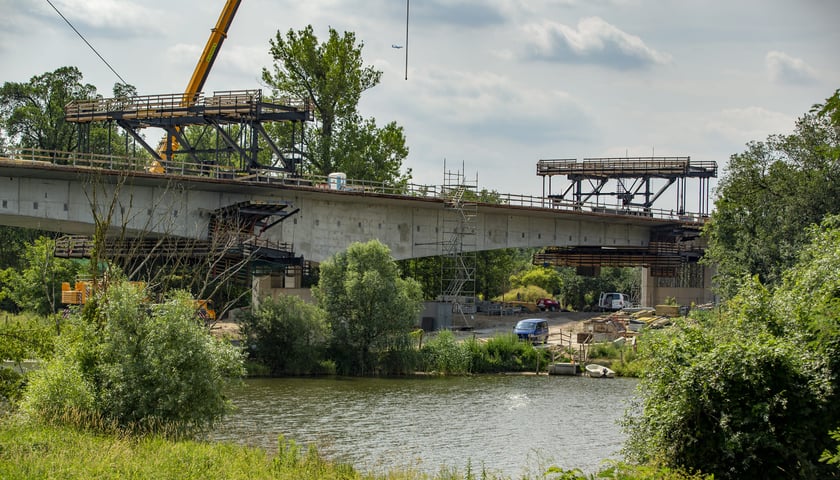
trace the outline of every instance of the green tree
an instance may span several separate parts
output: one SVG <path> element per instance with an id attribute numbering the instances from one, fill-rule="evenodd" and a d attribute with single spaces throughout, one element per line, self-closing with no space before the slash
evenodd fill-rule
<path id="1" fill-rule="evenodd" d="M 402 279 L 387 247 L 376 239 L 365 243 L 352 243 L 346 251 L 337 254 L 320 265 L 320 284 L 312 290 L 321 307 L 329 314 L 332 331 L 332 352 L 338 368 L 344 373 L 367 374 L 376 373 L 382 366 L 379 359 L 392 352 L 411 348 L 409 332 L 416 323 L 421 307 L 422 297 L 420 285 L 412 279 Z"/>
<path id="2" fill-rule="evenodd" d="M 44 233 L 37 230 L 16 227 L 0 226 L 0 238 L 3 238 L 3 242 L 0 242 L 0 269 L 9 268 L 23 268 L 24 253 L 28 244 L 32 243 Z"/>
<path id="3" fill-rule="evenodd" d="M 382 73 L 370 66 L 363 66 L 362 54 L 363 42 L 356 42 L 355 33 L 346 32 L 342 35 L 330 27 L 328 40 L 320 44 L 310 25 L 297 32 L 290 29 L 284 37 L 279 31 L 271 42 L 270 52 L 275 61 L 272 69 L 263 68 L 263 79 L 274 91 L 274 96 L 300 98 L 310 101 L 314 108 L 316 127 L 306 127 L 303 136 L 306 173 L 325 175 L 340 171 L 359 179 L 381 181 L 394 185 L 406 182 L 410 179 L 410 173 L 400 174 L 402 163 L 408 153 L 402 129 L 392 122 L 381 128 L 377 128 L 373 119 L 363 121 L 356 110 L 363 92 L 377 85 Z M 289 124 L 272 127 L 273 134 L 279 136 L 292 135 Z M 291 143 L 284 140 L 278 144 Z"/>
<path id="4" fill-rule="evenodd" d="M 731 297 L 737 290 L 740 279 L 749 274 L 757 274 L 762 282 L 774 285 L 781 281 L 783 272 L 796 263 L 799 250 L 807 241 L 805 233 L 807 226 L 821 221 L 826 214 L 840 213 L 840 169 L 836 168 L 840 142 L 840 126 L 836 94 L 823 105 L 815 106 L 815 113 L 807 114 L 798 120 L 794 134 L 788 135 L 773 135 L 763 142 L 751 142 L 744 153 L 732 155 L 726 171 L 718 186 L 718 199 L 706 232 L 709 242 L 706 259 L 717 266 L 719 291 L 725 297 Z"/>
<path id="5" fill-rule="evenodd" d="M 658 463 L 715 474 L 715 478 L 766 478 L 769 471 L 790 478 L 826 478 L 837 473 L 834 466 L 819 463 L 821 456 L 833 443 L 828 430 L 840 424 L 840 408 L 837 396 L 840 365 L 840 317 L 837 313 L 840 302 L 840 219 L 828 216 L 820 228 L 810 228 L 806 233 L 807 243 L 795 266 L 783 273 L 783 281 L 772 290 L 753 277 L 741 281 L 741 288 L 720 313 L 699 318 L 673 330 L 647 334 L 638 348 L 647 365 L 640 387 L 639 416 L 628 418 L 627 452 L 633 460 Z M 831 460 L 830 452 L 821 458 Z"/>
<path id="6" fill-rule="evenodd" d="M 27 83 L 7 82 L 0 88 L 0 124 L 8 136 L 12 144 L 25 148 L 33 148 L 50 150 L 73 151 L 78 147 L 75 125 L 65 121 L 64 106 L 72 100 L 95 97 L 96 90 L 93 85 L 82 83 L 82 73 L 75 67 L 60 67 L 54 71 L 34 76 Z"/>
<path id="7" fill-rule="evenodd" d="M 137 146 L 132 136 L 126 132 L 114 122 L 92 122 L 80 131 L 84 131 L 80 140 L 79 149 L 84 152 L 122 156 L 136 156 L 150 158 L 149 154 L 144 148 Z M 113 86 L 113 99 L 126 99 L 137 95 L 137 89 L 132 85 L 118 83 Z M 76 124 L 71 124 L 76 128 Z"/>
<path id="8" fill-rule="evenodd" d="M 318 373 L 319 363 L 323 360 L 329 333 L 325 312 L 316 306 L 308 304 L 298 297 L 291 295 L 283 295 L 275 299 L 267 298 L 261 301 L 256 309 L 246 314 L 241 324 L 242 332 L 248 347 L 250 356 L 270 369 L 271 375 L 292 374 L 296 375 Z"/>
<path id="9" fill-rule="evenodd" d="M 86 307 L 82 315 L 74 317 L 76 328 L 64 335 L 57 354 L 40 369 L 34 372 L 22 406 L 30 415 L 48 420 L 85 422 L 98 419 L 130 430 L 155 431 L 171 434 L 189 434 L 208 428 L 231 407 L 222 392 L 229 380 L 242 374 L 242 358 L 240 352 L 228 343 L 214 339 L 197 319 L 192 298 L 184 292 L 175 293 L 161 305 L 148 306 L 145 291 L 125 282 L 114 282 Z"/>
<path id="10" fill-rule="evenodd" d="M 7 401 L 14 403 L 19 400 L 23 392 L 25 384 L 25 378 L 21 364 L 26 360 L 38 358 L 43 358 L 51 353 L 55 334 L 54 327 L 52 323 L 54 319 L 32 315 L 18 315 L 11 318 L 6 314 L 0 325 L 0 358 L 4 359 L 4 364 L 0 365 L 0 403 Z"/>
<path id="11" fill-rule="evenodd" d="M 26 245 L 22 258 L 22 264 L 18 267 L 10 267 L 0 271 L 0 299 L 6 297 L 20 309 L 41 315 L 45 315 L 56 312 L 61 304 L 61 282 L 73 282 L 80 265 L 73 261 L 54 257 L 55 242 L 51 238 L 43 236 L 37 239 L 31 244 Z"/>
<path id="12" fill-rule="evenodd" d="M 562 280 L 558 272 L 554 268 L 538 266 L 533 266 L 517 274 L 511 275 L 510 284 L 514 287 L 523 287 L 531 285 L 538 286 L 552 294 L 558 291 L 562 285 Z"/>

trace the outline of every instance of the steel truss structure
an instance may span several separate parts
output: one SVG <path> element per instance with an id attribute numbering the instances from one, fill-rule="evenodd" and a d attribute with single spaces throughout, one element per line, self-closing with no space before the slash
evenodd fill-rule
<path id="1" fill-rule="evenodd" d="M 313 120 L 313 112 L 309 102 L 286 99 L 281 103 L 263 98 L 261 90 L 215 91 L 212 96 L 206 97 L 202 94 L 173 94 L 75 100 L 65 107 L 65 121 L 79 124 L 79 139 L 83 150 L 89 143 L 90 125 L 95 122 L 115 123 L 123 129 L 143 148 L 167 168 L 178 161 L 200 164 L 227 165 L 238 171 L 272 168 L 298 174 L 302 156 L 303 122 Z M 291 144 L 283 149 L 274 143 L 266 131 L 264 125 L 271 122 L 290 122 Z M 214 148 L 201 149 L 191 143 L 185 134 L 186 127 L 203 126 L 215 134 Z M 153 148 L 139 132 L 148 127 L 161 128 L 167 133 L 162 148 Z M 273 159 L 268 166 L 259 163 L 261 145 L 272 152 Z M 177 141 L 178 147 L 173 149 L 173 139 Z"/>
<path id="2" fill-rule="evenodd" d="M 239 268 L 238 280 L 246 281 L 248 274 L 263 275 L 288 268 L 301 268 L 305 265 L 303 257 L 294 255 L 293 245 L 286 243 L 275 243 L 260 238 L 261 233 L 299 212 L 286 202 L 267 202 L 246 201 L 211 211 L 207 238 L 202 240 L 166 236 L 162 237 L 117 238 L 108 236 L 100 247 L 103 256 L 125 266 L 142 259 L 153 259 L 153 263 L 188 264 L 212 263 L 214 276 L 230 268 Z M 78 235 L 65 235 L 56 240 L 54 256 L 61 258 L 90 258 L 95 247 L 94 242 L 90 237 Z"/>
<path id="3" fill-rule="evenodd" d="M 543 195 L 553 199 L 570 201 L 579 207 L 593 201 L 597 205 L 602 204 L 601 197 L 615 197 L 616 212 L 648 212 L 665 191 L 676 183 L 676 210 L 679 215 L 685 214 L 687 206 L 687 179 L 694 178 L 699 179 L 698 215 L 709 216 L 709 179 L 717 176 L 717 162 L 692 162 L 689 157 L 628 157 L 623 158 L 585 158 L 581 163 L 576 159 L 540 159 L 537 164 L 537 175 L 543 177 Z M 565 175 L 569 183 L 560 194 L 552 193 L 552 176 Z M 612 180 L 615 187 L 615 191 L 604 191 Z M 546 192 L 546 176 L 548 180 L 548 189 Z"/>
<path id="4" fill-rule="evenodd" d="M 688 226 L 676 224 L 652 229 L 650 241 L 647 247 L 634 249 L 628 248 L 621 249 L 600 247 L 548 247 L 534 256 L 533 263 L 537 265 L 574 267 L 589 272 L 595 272 L 598 267 L 606 266 L 615 267 L 648 267 L 652 277 L 676 277 L 684 265 L 698 262 L 704 251 L 700 238 L 701 230 L 700 226 Z"/>

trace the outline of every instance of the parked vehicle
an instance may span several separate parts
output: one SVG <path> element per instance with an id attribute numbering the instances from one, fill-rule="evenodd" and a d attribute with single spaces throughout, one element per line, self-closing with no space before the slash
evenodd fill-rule
<path id="1" fill-rule="evenodd" d="M 630 298 L 626 294 L 614 292 L 608 293 L 601 293 L 598 302 L 598 308 L 601 310 L 611 310 L 615 311 L 631 306 Z"/>
<path id="2" fill-rule="evenodd" d="M 549 332 L 547 320 L 540 318 L 532 318 L 519 321 L 514 328 L 514 332 L 520 340 L 525 340 L 534 343 L 547 343 Z"/>
<path id="3" fill-rule="evenodd" d="M 553 299 L 549 298 L 541 298 L 536 303 L 538 308 L 542 311 L 558 311 L 560 308 L 559 302 Z"/>

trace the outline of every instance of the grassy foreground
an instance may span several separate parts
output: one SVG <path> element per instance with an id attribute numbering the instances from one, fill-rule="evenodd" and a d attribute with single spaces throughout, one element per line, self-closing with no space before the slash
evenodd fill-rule
<path id="1" fill-rule="evenodd" d="M 6 419 L 0 421 L 0 478 L 7 480 L 18 479 L 72 479 L 76 478 L 117 479 L 291 479 L 340 479 L 344 480 L 367 479 L 436 479 L 479 478 L 469 473 L 443 472 L 433 477 L 414 471 L 396 471 L 376 475 L 357 472 L 352 466 L 326 460 L 313 448 L 308 448 L 280 439 L 280 447 L 276 456 L 269 456 L 264 450 L 226 443 L 191 441 L 174 441 L 154 436 L 133 437 L 96 434 L 67 427 L 42 426 Z M 501 478 L 483 474 L 481 478 Z"/>
<path id="2" fill-rule="evenodd" d="M 126 436 L 97 434 L 68 427 L 42 426 L 6 418 L 0 421 L 0 478 L 6 480 L 29 479 L 196 479 L 265 479 L 314 480 L 318 479 L 365 480 L 456 480 L 500 480 L 510 478 L 483 471 L 465 472 L 443 469 L 433 476 L 414 470 L 397 470 L 376 474 L 358 472 L 351 465 L 327 461 L 313 447 L 307 448 L 280 438 L 277 456 L 270 456 L 262 449 L 223 443 L 185 440 L 175 441 L 155 436 Z M 657 468 L 616 465 L 594 475 L 585 475 L 576 470 L 570 471 L 554 467 L 535 478 L 561 480 L 583 480 L 600 478 L 625 479 L 693 480 L 707 478 Z"/>

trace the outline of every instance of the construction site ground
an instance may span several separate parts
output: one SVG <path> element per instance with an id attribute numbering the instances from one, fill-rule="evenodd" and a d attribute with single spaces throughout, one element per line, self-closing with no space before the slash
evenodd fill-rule
<path id="1" fill-rule="evenodd" d="M 545 312 L 533 313 L 525 312 L 508 315 L 489 315 L 483 314 L 467 315 L 465 320 L 458 316 L 453 317 L 453 331 L 458 338 L 474 337 L 484 339 L 505 333 L 512 333 L 514 327 L 518 321 L 528 318 L 543 318 L 547 320 L 549 327 L 549 335 L 548 344 L 569 346 L 576 347 L 577 333 L 584 331 L 584 321 L 603 315 L 602 313 L 592 312 L 564 312 Z"/>
<path id="2" fill-rule="evenodd" d="M 525 312 L 509 315 L 492 315 L 480 314 L 468 315 L 464 318 L 458 315 L 454 316 L 452 330 L 456 337 L 462 339 L 473 337 L 481 339 L 487 339 L 505 333 L 512 333 L 514 327 L 518 321 L 527 318 L 543 318 L 547 320 L 549 325 L 549 345 L 559 345 L 577 347 L 576 341 L 578 332 L 584 332 L 584 321 L 604 314 L 592 312 L 546 312 L 532 313 Z M 218 322 L 211 327 L 214 334 L 234 339 L 239 339 L 239 324 L 234 322 Z M 436 332 L 430 332 L 426 335 L 433 336 Z"/>

